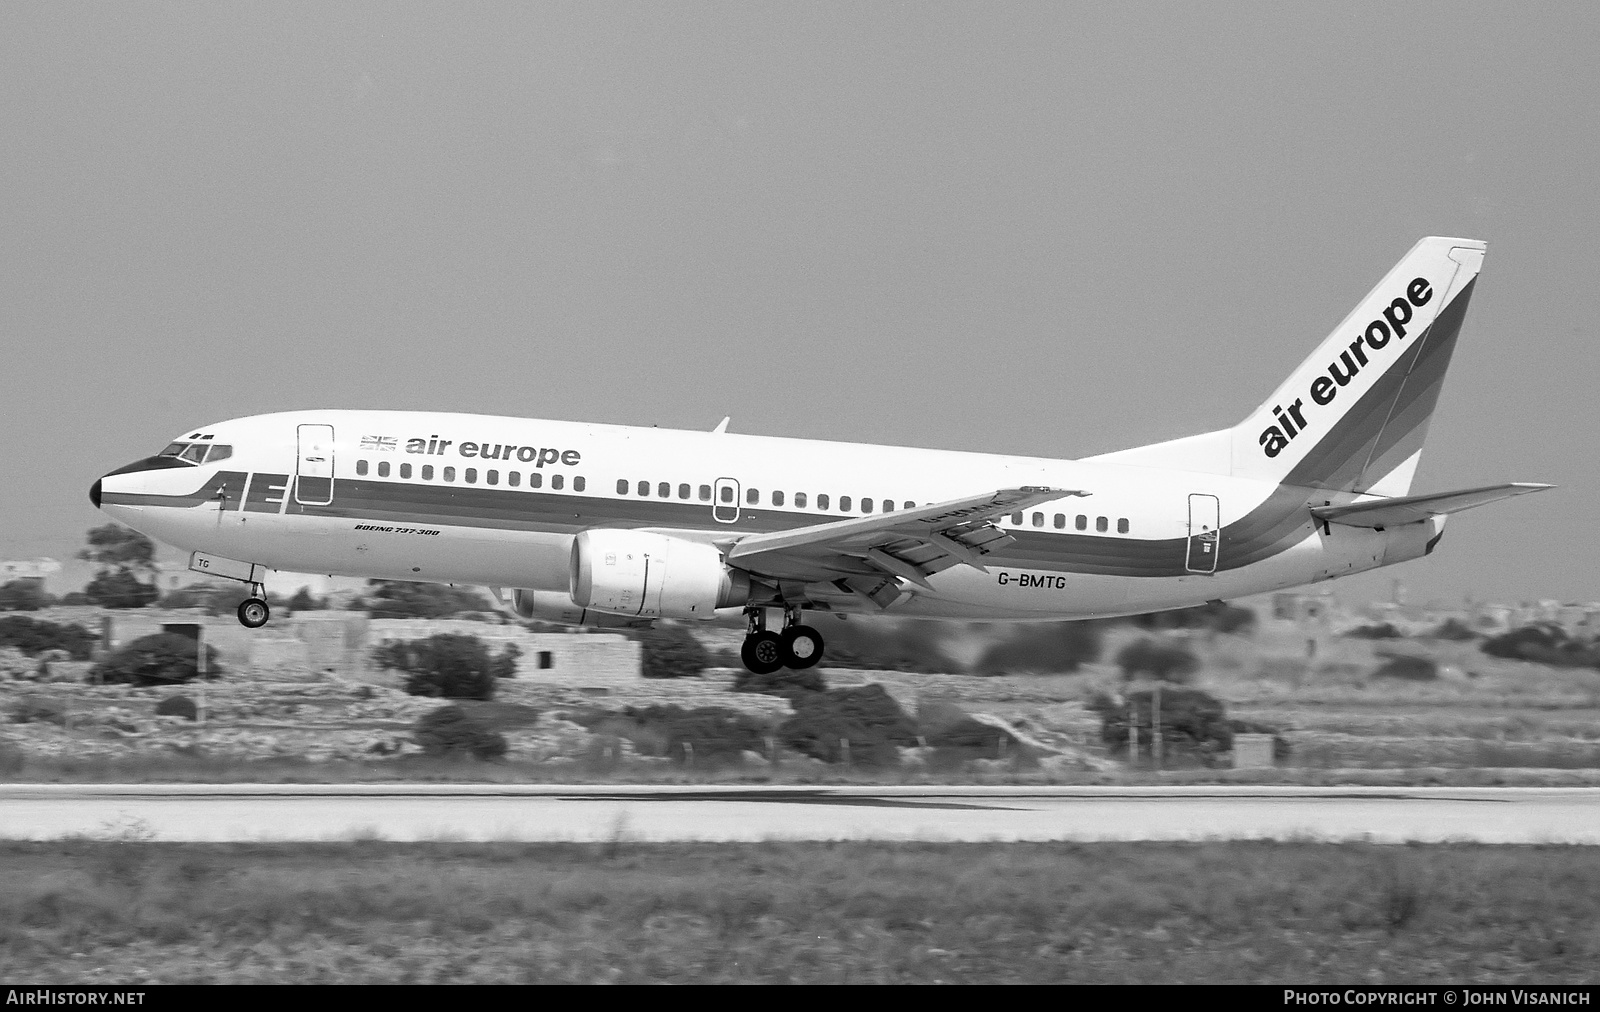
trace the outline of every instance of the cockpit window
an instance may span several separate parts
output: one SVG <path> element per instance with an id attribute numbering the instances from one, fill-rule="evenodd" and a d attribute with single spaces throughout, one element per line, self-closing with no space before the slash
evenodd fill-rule
<path id="1" fill-rule="evenodd" d="M 191 443 L 187 442 L 175 442 L 170 444 L 156 456 L 161 457 L 173 457 L 189 463 L 198 464 L 205 462 L 216 462 L 227 459 L 232 455 L 233 447 L 228 444 L 210 444 L 202 442 Z"/>

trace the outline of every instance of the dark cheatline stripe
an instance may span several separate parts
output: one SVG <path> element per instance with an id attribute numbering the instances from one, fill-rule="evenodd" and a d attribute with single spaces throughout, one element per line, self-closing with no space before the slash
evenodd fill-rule
<path id="1" fill-rule="evenodd" d="M 1286 485 L 1358 492 L 1371 485 L 1420 448 L 1475 285 L 1473 278 L 1420 336 L 1399 361 L 1395 362 L 1283 480 Z"/>

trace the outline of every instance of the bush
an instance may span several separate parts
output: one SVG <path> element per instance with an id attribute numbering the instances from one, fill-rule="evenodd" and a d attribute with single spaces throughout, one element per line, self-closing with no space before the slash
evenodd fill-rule
<path id="1" fill-rule="evenodd" d="M 633 637 L 641 644 L 641 674 L 644 678 L 667 679 L 699 676 L 709 665 L 710 657 L 703 646 L 686 627 L 672 623 L 638 631 Z"/>
<path id="2" fill-rule="evenodd" d="M 1463 641 L 1479 638 L 1480 634 L 1461 621 L 1453 617 L 1448 619 L 1428 634 L 1430 638 L 1457 641 Z"/>
<path id="3" fill-rule="evenodd" d="M 671 705 L 655 705 L 641 708 L 627 707 L 619 714 L 600 712 L 575 719 L 597 733 L 608 733 L 627 738 L 644 754 L 668 756 L 679 762 L 692 761 L 695 765 L 738 763 L 746 751 L 765 752 L 767 728 L 761 721 L 729 708 L 707 707 L 688 709 Z"/>
<path id="4" fill-rule="evenodd" d="M 351 602 L 351 610 L 366 610 L 372 618 L 442 618 L 466 611 L 476 612 L 484 609 L 486 601 L 478 591 L 436 584 L 395 581 L 372 581 L 373 590 L 364 601 Z"/>
<path id="5" fill-rule="evenodd" d="M 155 585 L 141 583 L 132 572 L 126 569 L 100 572 L 85 588 L 84 592 L 90 602 L 106 608 L 118 609 L 144 608 L 158 599 L 159 593 Z"/>
<path id="6" fill-rule="evenodd" d="M 1417 681 L 1432 680 L 1438 678 L 1438 665 L 1430 658 L 1414 655 L 1379 653 L 1387 660 L 1372 672 L 1375 678 L 1394 678 Z"/>
<path id="7" fill-rule="evenodd" d="M 1404 635 L 1392 623 L 1384 622 L 1382 623 L 1359 626 L 1347 631 L 1344 635 L 1351 638 L 1374 640 L 1400 638 Z"/>
<path id="8" fill-rule="evenodd" d="M 140 638 L 126 645 L 95 665 L 91 673 L 93 679 L 110 684 L 131 684 L 146 686 L 187 682 L 198 676 L 196 641 L 178 634 L 162 633 Z M 206 645 L 207 678 L 214 678 L 221 674 L 216 648 Z"/>
<path id="9" fill-rule="evenodd" d="M 491 660 L 490 674 L 497 679 L 506 679 L 515 678 L 517 674 L 517 661 L 523 652 L 519 646 L 513 643 L 506 643 L 499 654 L 495 655 Z"/>
<path id="10" fill-rule="evenodd" d="M 292 612 L 312 610 L 321 610 L 327 608 L 326 600 L 313 597 L 308 588 L 303 586 L 286 602 L 286 607 Z"/>
<path id="11" fill-rule="evenodd" d="M 1485 641 L 1480 647 L 1483 652 L 1497 657 L 1538 662 L 1561 667 L 1600 667 L 1600 646 L 1594 642 L 1570 638 L 1560 626 L 1546 622 L 1514 629 Z"/>
<path id="12" fill-rule="evenodd" d="M 0 586 L 0 611 L 35 611 L 50 605 L 53 599 L 43 589 L 41 580 L 33 579 L 17 579 Z"/>
<path id="13" fill-rule="evenodd" d="M 1076 671 L 1082 663 L 1098 660 L 1102 649 L 1101 626 L 1097 622 L 1081 621 L 1018 626 L 1011 633 L 1009 637 L 986 650 L 972 669 L 973 674 L 998 675 L 1019 671 L 1050 673 L 1068 673 Z"/>
<path id="14" fill-rule="evenodd" d="M 1222 753 L 1231 752 L 1235 724 L 1228 720 L 1223 702 L 1199 689 L 1174 687 L 1161 689 L 1160 720 L 1165 758 L 1218 765 Z M 1139 754 L 1148 757 L 1152 751 L 1151 731 L 1154 702 L 1154 689 L 1130 693 L 1120 702 L 1102 693 L 1091 699 L 1087 706 L 1100 715 L 1102 741 L 1124 755 L 1131 725 L 1139 729 Z"/>
<path id="15" fill-rule="evenodd" d="M 912 747 L 918 744 L 917 727 L 881 685 L 870 684 L 862 687 L 791 695 L 790 701 L 795 713 L 777 728 L 777 737 L 786 747 L 825 762 L 834 763 L 844 759 L 841 741 L 848 741 L 850 762 L 854 765 L 887 766 L 898 762 L 898 746 Z"/>
<path id="16" fill-rule="evenodd" d="M 209 615 L 216 616 L 232 612 L 237 605 L 239 595 L 237 591 L 217 586 L 197 585 L 171 590 L 160 598 L 159 607 L 166 609 L 202 609 Z"/>
<path id="17" fill-rule="evenodd" d="M 156 705 L 155 712 L 158 716 L 179 716 L 191 721 L 197 720 L 198 714 L 198 708 L 195 702 L 188 697 L 180 695 L 165 697 Z"/>
<path id="18" fill-rule="evenodd" d="M 75 660 L 89 660 L 98 638 L 81 625 L 52 623 L 25 616 L 0 616 L 0 646 L 13 647 L 32 657 L 49 650 L 64 650 Z"/>
<path id="19" fill-rule="evenodd" d="M 787 698 L 794 693 L 825 692 L 827 687 L 824 677 L 814 668 L 796 670 L 782 669 L 766 674 L 757 674 L 741 667 L 736 674 L 732 688 L 733 692 L 764 694 Z"/>
<path id="20" fill-rule="evenodd" d="M 1152 631 L 1199 629 L 1221 633 L 1247 635 L 1254 631 L 1257 624 L 1257 616 L 1254 610 L 1217 601 L 1193 607 L 1131 616 L 1128 621 L 1136 627 Z"/>
<path id="21" fill-rule="evenodd" d="M 1176 684 L 1186 684 L 1201 665 L 1198 658 L 1182 645 L 1149 639 L 1142 639 L 1128 644 L 1117 654 L 1116 661 L 1127 680 L 1141 675 Z"/>
<path id="22" fill-rule="evenodd" d="M 11 723 L 46 723 L 65 724 L 67 709 L 65 703 L 60 700 L 34 696 L 27 696 L 15 702 L 8 713 Z"/>
<path id="23" fill-rule="evenodd" d="M 870 621 L 829 624 L 825 636 L 827 644 L 823 665 L 827 667 L 929 673 L 949 672 L 957 666 L 940 648 L 945 629 L 940 623 L 928 621 L 910 621 L 894 625 Z"/>
<path id="24" fill-rule="evenodd" d="M 944 753 L 936 759 L 935 763 L 960 762 L 969 759 L 994 759 L 1004 755 L 1016 756 L 1027 751 L 1015 737 L 1004 729 L 979 721 L 951 703 L 932 701 L 920 703 L 917 712 L 917 722 L 923 743 Z"/>
<path id="25" fill-rule="evenodd" d="M 497 671 L 515 670 L 515 658 L 521 651 L 510 643 L 497 659 L 492 657 L 485 643 L 479 637 L 460 634 L 437 634 L 426 639 L 382 644 L 372 651 L 371 658 L 380 667 L 401 671 L 405 674 L 403 689 L 409 694 L 426 697 L 488 700 L 492 698 Z"/>
<path id="26" fill-rule="evenodd" d="M 460 707 L 452 704 L 441 707 L 423 715 L 415 726 L 414 739 L 426 755 L 434 757 L 450 757 L 467 756 L 486 761 L 501 758 L 507 750 L 506 738 Z"/>

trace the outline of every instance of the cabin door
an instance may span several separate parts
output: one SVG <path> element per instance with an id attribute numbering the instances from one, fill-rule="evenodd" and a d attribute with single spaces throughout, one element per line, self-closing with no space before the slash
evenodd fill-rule
<path id="1" fill-rule="evenodd" d="M 714 486 L 713 493 L 713 516 L 717 522 L 730 524 L 738 521 L 740 514 L 740 486 L 738 480 L 731 478 L 718 478 Z"/>
<path id="2" fill-rule="evenodd" d="M 1191 494 L 1188 498 L 1189 524 L 1186 569 L 1194 573 L 1214 573 L 1217 567 L 1220 530 L 1219 517 L 1220 513 L 1219 498 L 1208 494 Z"/>
<path id="3" fill-rule="evenodd" d="M 334 431 L 331 425 L 303 424 L 297 428 L 298 451 L 295 493 L 295 502 L 304 505 L 329 505 L 333 496 L 334 454 Z"/>

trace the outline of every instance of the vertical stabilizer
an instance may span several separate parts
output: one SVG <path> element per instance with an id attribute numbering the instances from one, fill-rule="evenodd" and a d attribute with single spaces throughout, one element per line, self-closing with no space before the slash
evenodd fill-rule
<path id="1" fill-rule="evenodd" d="M 1435 404 L 1487 245 L 1475 240 L 1431 237 L 1422 239 L 1270 397 L 1231 432 L 1233 474 L 1301 486 L 1402 496 L 1408 491 Z"/>

